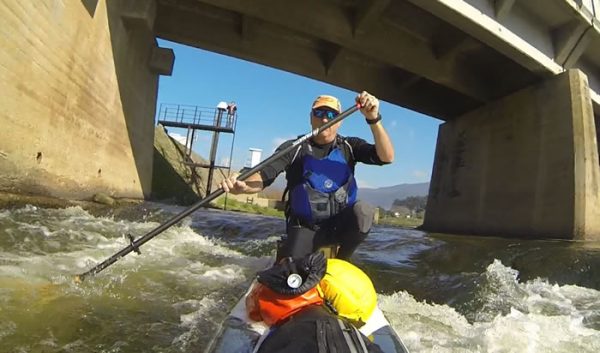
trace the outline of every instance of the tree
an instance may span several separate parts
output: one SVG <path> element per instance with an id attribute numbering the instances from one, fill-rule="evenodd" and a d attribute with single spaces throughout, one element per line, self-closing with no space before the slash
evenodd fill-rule
<path id="1" fill-rule="evenodd" d="M 426 207 L 427 200 L 427 196 L 411 196 L 401 200 L 395 199 L 392 205 L 392 209 L 404 206 L 413 212 L 418 212 L 424 210 Z"/>

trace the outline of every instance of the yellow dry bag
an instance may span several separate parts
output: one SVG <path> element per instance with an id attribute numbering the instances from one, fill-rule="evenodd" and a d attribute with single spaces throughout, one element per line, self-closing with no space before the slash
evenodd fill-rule
<path id="1" fill-rule="evenodd" d="M 338 259 L 327 259 L 327 271 L 320 284 L 323 296 L 337 312 L 339 316 L 343 317 L 360 325 L 364 324 L 370 317 L 377 305 L 377 296 L 373 285 L 369 277 L 359 268 L 346 261 Z"/>

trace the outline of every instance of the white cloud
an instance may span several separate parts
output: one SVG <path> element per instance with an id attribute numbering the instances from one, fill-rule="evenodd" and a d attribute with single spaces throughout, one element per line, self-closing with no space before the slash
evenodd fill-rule
<path id="1" fill-rule="evenodd" d="M 194 143 L 201 142 L 205 142 L 212 141 L 212 134 L 208 135 L 204 134 L 196 134 L 194 138 Z"/>
<path id="2" fill-rule="evenodd" d="M 228 157 L 223 157 L 222 159 L 221 157 L 220 164 L 218 165 L 226 167 L 229 166 L 230 162 L 230 158 Z"/>
<path id="3" fill-rule="evenodd" d="M 412 173 L 413 176 L 419 179 L 424 180 L 429 180 L 429 174 L 427 171 L 419 170 L 413 170 Z"/>
<path id="4" fill-rule="evenodd" d="M 179 134 L 172 132 L 170 132 L 167 134 L 178 142 L 185 146 L 187 143 L 187 139 L 186 137 Z"/>
<path id="5" fill-rule="evenodd" d="M 373 188 L 375 187 L 369 184 L 369 183 L 365 181 L 360 179 L 356 179 L 357 185 L 360 188 Z"/>
<path id="6" fill-rule="evenodd" d="M 276 151 L 274 150 L 281 145 L 284 142 L 288 140 L 293 139 L 293 137 L 277 137 L 272 140 L 272 151 Z"/>

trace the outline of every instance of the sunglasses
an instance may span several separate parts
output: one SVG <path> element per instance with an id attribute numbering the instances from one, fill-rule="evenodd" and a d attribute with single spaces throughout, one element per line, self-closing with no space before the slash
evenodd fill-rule
<path id="1" fill-rule="evenodd" d="M 319 119 L 321 119 L 326 118 L 330 120 L 334 118 L 340 114 L 337 112 L 325 109 L 313 109 L 312 112 L 313 116 Z"/>

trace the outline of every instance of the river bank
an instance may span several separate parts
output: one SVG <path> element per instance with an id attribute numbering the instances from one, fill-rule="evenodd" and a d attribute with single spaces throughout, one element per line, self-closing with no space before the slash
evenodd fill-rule
<path id="1" fill-rule="evenodd" d="M 72 200 L 54 197 L 35 195 L 16 194 L 0 191 L 0 209 L 9 209 L 20 208 L 29 205 L 45 208 L 55 209 L 71 207 L 80 207 L 85 210 L 94 213 L 105 210 L 142 204 L 145 200 L 133 199 L 120 199 L 112 198 L 106 195 L 96 194 L 93 200 Z"/>
<path id="2" fill-rule="evenodd" d="M 15 194 L 3 192 L 0 192 L 0 209 L 20 208 L 29 205 L 46 208 L 65 208 L 78 206 L 87 211 L 93 214 L 98 215 L 119 209 L 142 204 L 145 200 L 131 199 L 118 199 L 112 198 L 106 195 L 96 195 L 95 200 L 71 200 L 44 196 Z M 284 218 L 284 213 L 273 208 L 243 203 L 232 199 L 227 199 L 220 197 L 206 207 L 209 208 L 252 214 Z M 423 219 L 419 218 L 389 217 L 380 217 L 378 224 L 384 226 L 415 229 L 422 225 Z"/>

